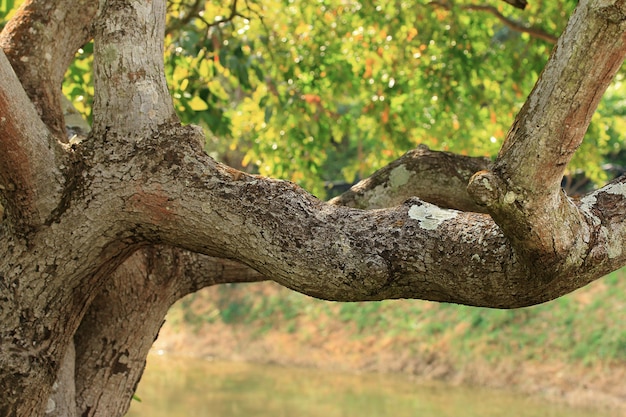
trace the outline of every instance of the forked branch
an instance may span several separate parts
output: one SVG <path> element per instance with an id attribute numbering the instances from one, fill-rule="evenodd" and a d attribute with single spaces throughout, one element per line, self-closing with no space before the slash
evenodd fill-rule
<path id="1" fill-rule="evenodd" d="M 97 10 L 97 2 L 74 0 L 26 0 L 17 11 L 15 15 L 0 34 L 0 47 L 4 50 L 28 95 L 34 104 L 45 123 L 58 140 L 65 141 L 66 139 L 61 102 L 61 86 L 65 72 L 70 64 L 77 50 L 92 37 L 91 25 Z"/>
<path id="2" fill-rule="evenodd" d="M 564 172 L 574 153 L 582 141 L 592 116 L 604 92 L 620 67 L 626 55 L 626 6 L 624 1 L 602 1 L 584 0 L 579 3 L 537 83 L 517 117 L 503 145 L 492 171 L 476 175 L 470 185 L 470 190 L 478 202 L 485 205 L 520 253 L 530 262 L 540 265 L 547 270 L 563 267 L 562 262 L 581 261 L 587 255 L 589 238 L 603 232 L 585 216 L 561 190 L 560 186 Z"/>

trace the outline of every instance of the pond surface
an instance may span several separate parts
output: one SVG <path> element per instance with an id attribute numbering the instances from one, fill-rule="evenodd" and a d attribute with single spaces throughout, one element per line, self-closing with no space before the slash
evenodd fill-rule
<path id="1" fill-rule="evenodd" d="M 205 360 L 150 356 L 146 371 L 136 393 L 142 402 L 134 401 L 126 417 L 357 417 L 460 417 L 501 417 L 505 416 L 524 417 L 598 417 L 602 415 L 588 410 L 579 410 L 501 391 L 448 387 L 444 385 L 418 383 L 403 375 L 348 374 L 306 369 L 236 363 L 213 362 Z"/>

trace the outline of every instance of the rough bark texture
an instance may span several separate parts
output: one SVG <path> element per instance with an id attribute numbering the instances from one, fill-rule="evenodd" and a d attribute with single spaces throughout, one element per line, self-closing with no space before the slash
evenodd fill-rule
<path id="1" fill-rule="evenodd" d="M 62 114 L 60 86 L 66 69 L 72 60 L 77 49 L 86 43 L 92 36 L 90 27 L 97 10 L 97 2 L 86 0 L 33 0 L 24 2 L 16 17 L 7 24 L 0 37 L 0 46 L 5 52 L 13 67 L 20 77 L 24 89 L 40 112 L 42 119 L 59 140 L 64 137 L 65 127 Z"/>
<path id="2" fill-rule="evenodd" d="M 126 413 L 137 384 L 145 366 L 145 360 L 170 305 L 183 296 L 203 287 L 223 283 L 258 281 L 264 279 L 260 274 L 235 262 L 201 256 L 170 247 L 156 246 L 137 251 L 117 270 L 92 304 L 76 334 L 77 363 L 76 384 L 77 396 L 76 409 L 79 416 L 121 416 Z M 137 301 L 129 304 L 129 297 Z"/>
<path id="3" fill-rule="evenodd" d="M 323 203 L 290 182 L 250 176 L 218 163 L 203 153 L 204 133 L 198 128 L 178 124 L 166 87 L 161 59 L 165 0 L 100 1 L 98 11 L 80 2 L 28 0 L 0 38 L 9 60 L 0 55 L 0 194 L 3 208 L 0 241 L 0 416 L 33 416 L 73 409 L 78 416 L 122 415 L 144 366 L 145 356 L 172 301 L 205 285 L 269 278 L 303 293 L 326 299 L 346 301 L 415 298 L 503 308 L 512 308 L 544 302 L 565 294 L 625 264 L 626 179 L 622 178 L 574 203 L 559 188 L 565 166 L 580 143 L 599 98 L 625 57 L 625 1 L 581 0 L 536 87 L 515 122 L 495 163 L 419 149 L 407 155 L 333 203 Z M 95 40 L 95 80 L 94 127 L 86 141 L 70 146 L 62 144 L 64 120 L 57 87 L 72 54 L 93 33 Z M 69 29 L 59 22 L 70 15 L 76 27 Z"/>
<path id="4" fill-rule="evenodd" d="M 425 145 L 421 145 L 416 149 L 408 152 L 400 158 L 354 186 L 347 192 L 331 200 L 329 203 L 363 209 L 371 209 L 391 207 L 400 204 L 410 198 L 416 196 L 423 200 L 443 208 L 448 208 L 464 211 L 487 213 L 485 207 L 476 203 L 472 197 L 468 194 L 466 188 L 470 179 L 476 172 L 487 169 L 490 164 L 490 159 L 481 157 L 469 157 L 443 152 L 432 152 Z"/>

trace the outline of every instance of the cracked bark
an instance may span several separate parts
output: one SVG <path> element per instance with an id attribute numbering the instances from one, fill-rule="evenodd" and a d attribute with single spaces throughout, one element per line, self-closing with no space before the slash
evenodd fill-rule
<path id="1" fill-rule="evenodd" d="M 626 263 L 622 249 L 625 238 L 626 179 L 619 179 L 574 204 L 558 188 L 564 167 L 580 142 L 600 96 L 625 56 L 624 1 L 581 1 L 529 100 L 521 111 L 495 163 L 471 177 L 468 191 L 475 205 L 458 189 L 475 167 L 461 174 L 444 196 L 424 197 L 461 210 L 443 209 L 413 197 L 393 207 L 365 210 L 321 202 L 291 183 L 246 175 L 211 159 L 202 152 L 203 133 L 196 128 L 180 126 L 172 111 L 161 62 L 164 1 L 102 1 L 94 28 L 96 93 L 93 130 L 88 139 L 73 148 L 59 144 L 59 104 L 54 100 L 25 99 L 34 63 L 18 68 L 21 84 L 1 56 L 0 102 L 10 118 L 0 128 L 11 133 L 12 141 L 0 134 L 1 147 L 20 151 L 0 153 L 1 196 L 6 210 L 0 229 L 0 378 L 0 414 L 8 416 L 43 416 L 58 373 L 72 343 L 76 341 L 76 410 L 82 415 L 113 415 L 124 411 L 143 366 L 146 353 L 170 303 L 185 292 L 232 277 L 225 273 L 249 273 L 250 280 L 262 277 L 236 264 L 198 258 L 200 254 L 239 261 L 287 287 L 321 298 L 345 301 L 414 298 L 504 308 L 541 303 L 572 291 Z M 418 163 L 412 169 L 408 157 L 376 175 L 383 183 L 373 181 L 353 190 L 352 202 L 366 195 L 365 187 L 416 194 L 413 182 L 427 176 Z M 442 154 L 430 155 L 422 148 L 425 158 L 450 158 L 449 168 L 465 166 L 461 159 Z M 222 274 L 193 270 L 222 264 Z M 161 260 L 167 267 L 164 276 L 153 272 Z M 380 208 L 399 201 L 386 197 Z M 108 365 L 102 369 L 92 366 L 98 359 Z M 92 380 L 107 386 L 98 393 Z M 114 320 L 98 320 L 101 311 Z M 3 45 L 14 39 L 3 33 Z M 100 340 L 97 358 L 90 356 Z M 16 102 L 5 98 L 18 94 Z M 47 74 L 39 82 L 50 82 Z"/>

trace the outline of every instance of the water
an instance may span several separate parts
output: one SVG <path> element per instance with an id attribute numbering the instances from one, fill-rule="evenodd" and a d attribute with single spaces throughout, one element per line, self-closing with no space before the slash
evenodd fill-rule
<path id="1" fill-rule="evenodd" d="M 145 374 L 136 392 L 142 402 L 134 401 L 127 417 L 372 417 L 453 417 L 501 417 L 505 416 L 524 417 L 600 417 L 597 412 L 574 409 L 501 391 L 449 387 L 444 385 L 418 383 L 403 375 L 356 375 L 313 370 L 235 363 L 210 362 L 197 359 L 185 359 L 150 356 Z"/>

